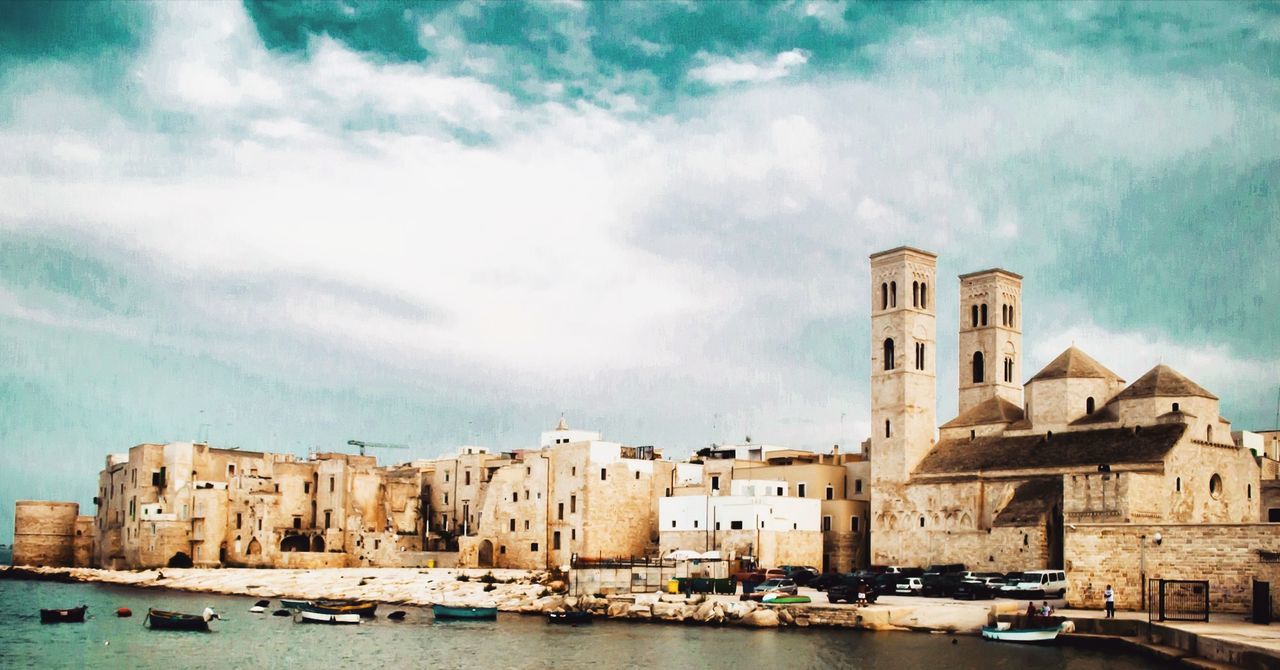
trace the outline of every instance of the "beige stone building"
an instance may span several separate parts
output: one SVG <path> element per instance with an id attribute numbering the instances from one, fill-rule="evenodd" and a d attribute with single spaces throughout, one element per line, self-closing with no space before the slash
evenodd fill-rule
<path id="1" fill-rule="evenodd" d="M 1218 397 L 1166 365 L 1158 365 L 1130 384 L 1076 347 L 1070 347 L 1023 384 L 1021 378 L 1022 276 L 998 268 L 960 276 L 959 415 L 935 429 L 936 381 L 934 369 L 935 255 L 905 247 L 872 255 L 872 436 L 870 442 L 872 490 L 872 562 L 882 564 L 964 563 L 974 569 L 1011 570 L 1071 566 L 1077 560 L 1065 543 L 1066 531 L 1106 524 L 1257 524 L 1263 503 L 1261 457 L 1232 438 L 1230 422 L 1220 415 Z"/>

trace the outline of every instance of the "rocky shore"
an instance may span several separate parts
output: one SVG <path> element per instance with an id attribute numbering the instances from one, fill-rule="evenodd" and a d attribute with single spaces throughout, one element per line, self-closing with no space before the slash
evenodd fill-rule
<path id="1" fill-rule="evenodd" d="M 264 569 L 188 569 L 168 568 L 140 571 L 117 571 L 76 568 L 14 568 L 0 571 L 0 578 L 90 582 L 246 596 L 256 598 L 349 599 L 412 606 L 448 605 L 498 608 L 505 612 L 536 614 L 583 608 L 610 619 L 714 625 L 735 625 L 761 628 L 823 626 L 883 630 L 911 630 L 975 635 L 993 613 L 993 605 L 932 604 L 878 604 L 860 608 L 816 602 L 809 604 L 771 605 L 739 600 L 736 596 L 679 595 L 654 593 L 599 596 L 569 594 L 565 583 L 544 572 L 497 569 L 338 568 L 310 570 Z"/>

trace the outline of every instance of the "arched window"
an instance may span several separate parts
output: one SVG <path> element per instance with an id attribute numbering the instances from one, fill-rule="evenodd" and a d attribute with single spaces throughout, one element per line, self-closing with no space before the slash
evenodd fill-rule
<path id="1" fill-rule="evenodd" d="M 1213 438 L 1213 430 L 1211 425 L 1206 427 L 1206 441 L 1212 442 Z"/>
<path id="2" fill-rule="evenodd" d="M 884 341 L 883 346 L 884 368 L 886 370 L 891 370 L 895 369 L 894 354 L 895 356 L 893 339 L 889 338 Z"/>
<path id="3" fill-rule="evenodd" d="M 985 327 L 988 323 L 988 311 L 987 306 L 985 303 L 980 306 L 981 321 L 981 325 Z"/>
<path id="4" fill-rule="evenodd" d="M 984 358 L 982 352 L 979 351 L 974 354 L 972 361 L 972 373 L 973 383 L 982 383 L 984 376 Z"/>
<path id="5" fill-rule="evenodd" d="M 1009 357 L 1004 358 L 1003 371 L 1003 377 L 1005 382 L 1011 383 L 1013 378 L 1013 360 Z"/>
<path id="6" fill-rule="evenodd" d="M 912 303 L 913 307 L 919 307 L 919 281 L 913 281 L 912 296 Z"/>
<path id="7" fill-rule="evenodd" d="M 887 309 L 889 304 L 888 291 L 888 283 L 882 283 L 882 289 L 881 293 L 882 301 L 882 310 Z"/>
<path id="8" fill-rule="evenodd" d="M 896 280 L 890 283 L 889 291 L 890 307 L 896 307 Z"/>
<path id="9" fill-rule="evenodd" d="M 920 308 L 927 309 L 928 302 L 927 301 L 927 284 L 922 282 L 920 285 Z"/>
<path id="10" fill-rule="evenodd" d="M 1093 397 L 1088 397 L 1086 400 L 1086 413 L 1090 415 L 1094 412 L 1095 406 L 1095 401 Z"/>
<path id="11" fill-rule="evenodd" d="M 972 326 L 977 328 L 979 321 L 979 309 L 976 304 L 971 307 Z"/>
<path id="12" fill-rule="evenodd" d="M 885 437 L 889 439 L 892 435 L 891 428 L 891 421 L 887 419 L 885 421 Z"/>
<path id="13" fill-rule="evenodd" d="M 1175 412 L 1179 412 L 1180 408 L 1179 403 L 1175 402 L 1176 403 L 1172 403 L 1172 411 Z"/>
<path id="14" fill-rule="evenodd" d="M 1014 308 L 1011 304 L 1008 309 L 1008 325 L 1013 328 L 1015 324 Z"/>
<path id="15" fill-rule="evenodd" d="M 1002 315 L 1001 313 L 1002 319 L 1002 326 L 1008 326 L 1008 318 L 1007 305 L 1002 304 L 1001 307 Z"/>

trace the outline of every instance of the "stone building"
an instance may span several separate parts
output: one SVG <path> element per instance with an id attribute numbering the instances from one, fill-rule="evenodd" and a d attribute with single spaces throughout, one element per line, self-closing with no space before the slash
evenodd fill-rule
<path id="1" fill-rule="evenodd" d="M 791 495 L 792 485 L 785 481 L 736 479 L 715 495 L 681 495 L 661 498 L 659 508 L 661 554 L 665 556 L 679 550 L 696 551 L 700 553 L 718 552 L 723 559 L 745 559 L 764 566 L 793 565 L 816 565 L 823 557 L 823 533 L 821 527 L 822 500 Z"/>
<path id="2" fill-rule="evenodd" d="M 92 534 L 92 517 L 79 516 L 79 503 L 20 500 L 16 502 L 12 561 L 13 565 L 32 565 L 66 567 L 89 567 L 91 560 Z"/>

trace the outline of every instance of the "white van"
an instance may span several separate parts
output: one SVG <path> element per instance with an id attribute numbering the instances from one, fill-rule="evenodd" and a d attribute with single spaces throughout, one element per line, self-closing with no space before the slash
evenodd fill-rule
<path id="1" fill-rule="evenodd" d="M 1017 598 L 1024 596 L 1029 597 L 1064 597 L 1067 590 L 1067 579 L 1064 571 L 1058 570 L 1035 570 L 1024 573 L 1013 582 L 1002 587 L 1000 592 L 1002 596 Z"/>

